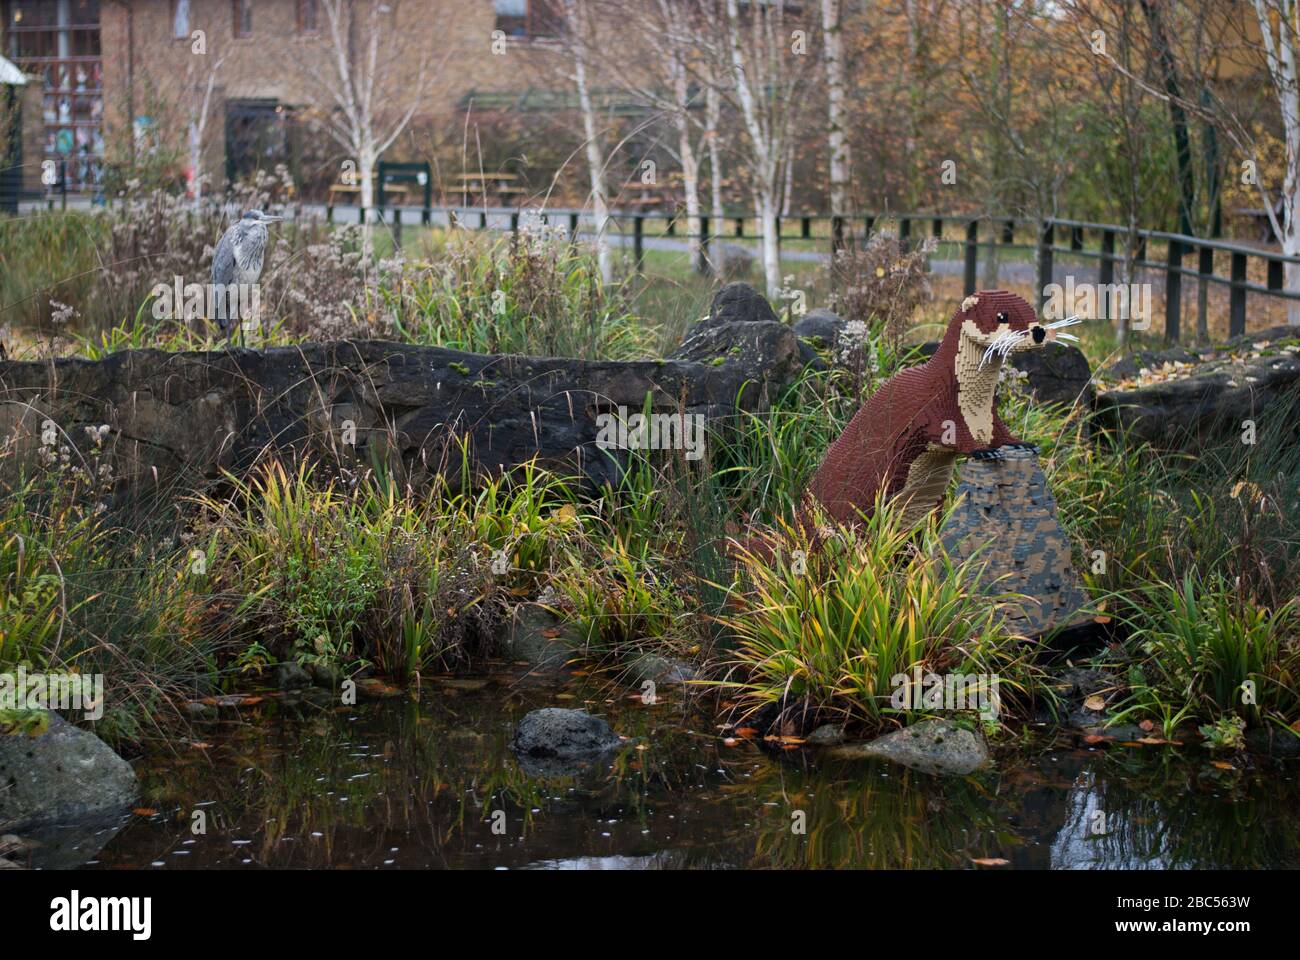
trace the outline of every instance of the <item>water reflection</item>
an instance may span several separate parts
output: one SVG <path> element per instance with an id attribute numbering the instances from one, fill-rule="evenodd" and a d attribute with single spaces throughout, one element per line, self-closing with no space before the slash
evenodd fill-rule
<path id="1" fill-rule="evenodd" d="M 938 779 L 876 761 L 821 762 L 804 750 L 771 755 L 752 745 L 724 746 L 709 721 L 668 700 L 653 706 L 578 689 L 559 702 L 551 690 L 529 690 L 500 675 L 481 690 L 427 689 L 420 699 L 324 710 L 266 702 L 253 710 L 195 731 L 199 744 L 137 763 L 150 816 L 136 816 L 95 858 L 96 867 L 214 867 L 608 869 L 728 868 L 970 868 L 974 860 L 1001 858 L 1021 868 L 1276 867 L 1298 866 L 1295 766 L 1253 775 L 1219 770 L 1196 755 L 1113 747 L 1109 753 L 1043 748 L 979 778 Z M 542 705 L 587 706 L 636 742 L 595 768 L 574 776 L 540 779 L 522 773 L 508 747 L 514 724 L 526 710 Z M 199 811 L 207 833 L 193 832 Z"/>

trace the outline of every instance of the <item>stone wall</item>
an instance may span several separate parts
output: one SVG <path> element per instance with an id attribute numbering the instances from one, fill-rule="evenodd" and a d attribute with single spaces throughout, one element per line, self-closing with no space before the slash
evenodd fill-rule
<path id="1" fill-rule="evenodd" d="M 597 416 L 623 408 L 640 413 L 649 396 L 653 411 L 703 415 L 706 428 L 717 429 L 740 409 L 762 410 L 771 391 L 790 381 L 799 368 L 799 346 L 790 328 L 778 323 L 732 323 L 712 331 L 706 357 L 626 362 L 482 355 L 381 341 L 347 341 L 268 349 L 178 353 L 149 350 L 120 351 L 100 361 L 0 362 L 0 440 L 11 465 L 38 454 L 50 421 L 55 427 L 56 445 L 67 444 L 86 456 L 90 443 L 85 427 L 110 426 L 105 442 L 120 483 L 154 482 L 179 476 L 194 482 L 246 469 L 269 449 L 300 455 L 313 450 L 360 464 L 385 463 L 418 484 L 450 463 L 450 474 L 459 476 L 461 441 L 467 441 L 477 467 L 490 472 L 532 460 L 600 483 L 617 478 L 627 455 L 597 448 Z"/>

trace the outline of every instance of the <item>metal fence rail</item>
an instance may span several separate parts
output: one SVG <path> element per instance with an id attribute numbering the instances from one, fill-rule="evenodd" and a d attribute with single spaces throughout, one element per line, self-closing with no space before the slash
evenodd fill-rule
<path id="1" fill-rule="evenodd" d="M 1099 285 L 1114 285 L 1116 264 L 1128 261 L 1129 270 L 1144 269 L 1163 274 L 1165 299 L 1165 337 L 1170 341 L 1180 340 L 1183 278 L 1190 278 L 1198 284 L 1198 309 L 1203 320 L 1207 285 L 1229 288 L 1229 336 L 1245 334 L 1248 293 L 1300 302 L 1300 292 L 1284 290 L 1285 264 L 1300 264 L 1300 257 L 1227 241 L 1087 221 L 893 212 L 860 214 L 853 217 L 805 215 L 778 219 L 778 236 L 785 241 L 825 241 L 830 254 L 871 236 L 889 221 L 896 225 L 896 234 L 906 246 L 928 227 L 930 236 L 961 247 L 963 255 L 963 288 L 966 295 L 976 291 L 981 248 L 1034 249 L 1039 307 L 1045 304 L 1057 254 L 1099 261 Z M 686 229 L 687 217 L 679 212 L 611 212 L 610 220 L 619 225 L 630 223 L 634 263 L 640 269 L 649 236 L 699 240 L 701 255 L 707 257 L 711 242 L 733 239 L 762 239 L 757 231 L 746 228 L 758 219 L 751 213 L 727 215 L 720 223 L 708 216 L 700 216 L 700 231 L 692 236 Z M 378 207 L 379 221 L 390 225 L 399 243 L 404 219 L 429 225 L 434 213 L 454 214 L 461 225 L 487 229 L 490 214 L 509 215 L 510 231 L 518 230 L 523 209 L 489 211 L 483 207 Z M 577 239 L 582 221 L 591 217 L 571 210 L 541 213 L 550 222 L 567 219 L 569 235 Z M 1248 280 L 1250 262 L 1265 263 L 1265 283 Z M 1117 240 L 1132 241 L 1133 257 L 1116 252 Z M 1150 257 L 1154 247 L 1164 247 L 1163 259 Z M 1016 243 L 1027 231 L 1033 238 L 1033 244 Z M 326 208 L 326 219 L 333 221 L 333 206 Z M 1215 271 L 1226 260 L 1227 275 Z M 948 237 L 947 230 L 957 228 L 958 238 Z M 1195 267 L 1184 264 L 1195 253 Z M 653 233 L 646 229 L 650 223 L 659 226 Z"/>
<path id="2" fill-rule="evenodd" d="M 1057 254 L 1098 261 L 1099 285 L 1114 285 L 1116 263 L 1127 263 L 1130 270 L 1150 270 L 1164 276 L 1165 338 L 1171 342 L 1180 340 L 1183 278 L 1197 282 L 1198 322 L 1204 323 L 1207 291 L 1212 284 L 1229 289 L 1229 336 L 1245 334 L 1248 293 L 1285 301 L 1300 301 L 1300 291 L 1285 290 L 1286 264 L 1300 265 L 1300 257 L 1243 244 L 1147 229 L 1130 230 L 1124 226 L 1059 218 L 1039 219 L 902 212 L 862 213 L 852 216 L 809 214 L 777 219 L 780 240 L 825 242 L 831 255 L 855 242 L 864 242 L 889 221 L 905 247 L 928 228 L 930 236 L 962 249 L 964 293 L 976 292 L 981 250 L 996 248 L 1034 250 L 1039 309 L 1045 304 Z M 701 258 L 708 258 L 710 243 L 730 239 L 761 240 L 758 230 L 746 230 L 758 218 L 752 213 L 730 213 L 719 221 L 701 215 L 699 233 L 689 234 L 685 213 L 610 211 L 613 224 L 630 225 L 634 265 L 641 270 L 647 239 L 662 237 L 699 241 Z M 583 211 L 443 206 L 380 206 L 372 209 L 378 222 L 388 226 L 400 247 L 404 225 L 432 225 L 435 214 L 454 218 L 461 227 L 489 229 L 489 219 L 508 220 L 510 232 L 518 231 L 523 216 L 537 214 L 549 223 L 567 223 L 569 235 L 577 240 L 582 222 L 593 219 Z M 1249 281 L 1251 263 L 1264 263 L 1265 283 Z M 1127 241 L 1134 255 L 1115 252 L 1118 239 Z M 325 221 L 335 221 L 335 205 L 325 204 Z M 1163 247 L 1163 259 L 1150 256 L 1155 247 Z M 1030 245 L 1016 241 L 1027 233 L 1034 239 Z M 1195 254 L 1195 267 L 1185 263 Z M 1226 275 L 1215 269 L 1226 264 Z M 46 201 L 53 210 L 53 196 Z M 646 225 L 658 225 L 652 233 Z"/>

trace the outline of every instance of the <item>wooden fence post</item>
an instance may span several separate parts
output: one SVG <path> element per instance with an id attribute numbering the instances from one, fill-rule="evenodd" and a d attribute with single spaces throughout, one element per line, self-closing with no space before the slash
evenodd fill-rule
<path id="1" fill-rule="evenodd" d="M 1054 222 L 1050 219 L 1045 219 L 1042 223 L 1039 235 L 1038 250 L 1037 289 L 1037 309 L 1041 315 L 1046 301 L 1046 287 L 1053 282 L 1054 234 Z"/>
<path id="2" fill-rule="evenodd" d="M 1167 342 L 1174 343 L 1179 341 L 1181 318 L 1181 268 L 1183 252 L 1183 245 L 1181 241 L 1171 238 L 1168 242 L 1166 273 L 1166 305 L 1165 334 Z"/>
<path id="3" fill-rule="evenodd" d="M 977 284 L 978 242 L 978 220 L 971 220 L 966 227 L 964 276 L 964 295 L 969 296 L 975 293 Z"/>

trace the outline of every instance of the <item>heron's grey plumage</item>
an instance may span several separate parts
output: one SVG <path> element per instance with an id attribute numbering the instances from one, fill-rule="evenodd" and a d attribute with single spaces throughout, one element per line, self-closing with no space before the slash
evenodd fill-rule
<path id="1" fill-rule="evenodd" d="M 215 287 L 230 289 L 231 284 L 253 284 L 258 282 L 262 272 L 269 238 L 267 224 L 278 221 L 283 218 L 269 216 L 258 210 L 249 210 L 225 231 L 218 244 L 213 257 L 212 282 Z M 218 309 L 217 324 L 230 340 L 233 336 L 238 323 L 230 316 L 229 303 L 232 298 L 227 296 L 226 309 Z M 219 308 L 223 300 L 218 297 Z"/>

